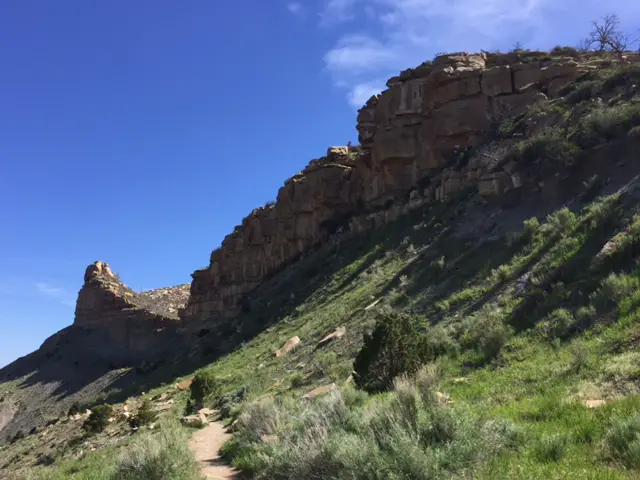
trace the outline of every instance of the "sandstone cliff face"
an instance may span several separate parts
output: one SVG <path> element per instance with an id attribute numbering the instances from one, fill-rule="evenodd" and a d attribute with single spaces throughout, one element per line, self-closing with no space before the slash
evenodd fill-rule
<path id="1" fill-rule="evenodd" d="M 87 267 L 83 285 L 78 296 L 73 329 L 100 334 L 101 345 L 96 345 L 101 357 L 116 361 L 130 361 L 160 355 L 178 341 L 178 330 L 181 325 L 176 312 L 185 305 L 188 297 L 189 286 L 185 285 L 149 291 L 137 294 L 121 282 L 106 263 L 96 262 Z"/>
<path id="2" fill-rule="evenodd" d="M 579 64 L 572 58 L 559 57 L 544 62 L 527 60 L 533 56 L 540 56 L 542 52 L 529 52 L 525 55 L 454 55 L 439 57 L 433 62 L 405 72 L 389 80 L 389 88 L 380 95 L 371 98 L 359 112 L 357 126 L 361 144 L 370 154 L 369 166 L 360 170 L 363 181 L 363 202 L 376 202 L 414 188 L 421 179 L 432 188 L 426 192 L 420 192 L 429 200 L 442 200 L 469 184 L 483 183 L 481 165 L 472 165 L 464 172 L 454 164 L 451 152 L 480 144 L 504 116 L 515 116 L 530 104 L 555 96 L 562 87 L 591 67 Z M 491 178 L 491 182 L 502 182 L 502 178 Z"/>
<path id="3" fill-rule="evenodd" d="M 212 253 L 208 267 L 194 272 L 188 305 L 179 313 L 188 328 L 197 329 L 205 323 L 215 324 L 237 314 L 249 294 L 268 277 L 292 262 L 319 243 L 324 242 L 337 230 L 365 231 L 390 221 L 411 208 L 450 198 L 460 190 L 473 187 L 484 197 L 500 195 L 509 190 L 521 188 L 525 183 L 517 163 L 500 161 L 495 151 L 478 152 L 470 159 L 463 159 L 465 150 L 485 142 L 504 118 L 516 116 L 532 104 L 557 97 L 563 87 L 582 74 L 602 65 L 603 59 L 552 56 L 547 52 L 529 52 L 507 54 L 462 54 L 445 55 L 406 71 L 388 81 L 388 89 L 370 99 L 358 113 L 357 126 L 361 147 L 332 147 L 325 157 L 311 161 L 304 170 L 287 181 L 278 194 L 275 204 L 256 209 L 223 241 L 221 247 Z"/>
<path id="4" fill-rule="evenodd" d="M 336 220 L 354 210 L 357 206 L 356 187 L 354 180 L 355 161 L 358 155 L 356 151 L 347 147 L 329 149 L 326 157 L 312 161 L 303 171 L 288 180 L 278 193 L 275 204 L 256 209 L 229 235 L 224 239 L 220 248 L 212 252 L 208 268 L 194 272 L 189 303 L 181 314 L 188 324 L 200 324 L 199 320 L 214 316 L 222 318 L 234 315 L 241 306 L 243 297 L 259 285 L 265 277 L 277 271 L 315 245 L 325 240 L 335 226 Z"/>
<path id="5" fill-rule="evenodd" d="M 316 244 L 324 241 L 338 228 L 350 228 L 356 231 L 365 230 L 392 219 L 411 206 L 444 199 L 470 184 L 479 184 L 483 193 L 492 194 L 518 185 L 517 173 L 488 173 L 482 164 L 469 165 L 463 170 L 450 166 L 452 151 L 478 144 L 504 114 L 514 112 L 555 92 L 586 69 L 571 58 L 559 58 L 546 62 L 529 62 L 520 56 L 497 56 L 460 54 L 440 57 L 389 80 L 387 90 L 371 98 L 359 112 L 357 125 L 361 147 L 332 147 L 325 157 L 312 161 L 304 170 L 287 181 L 278 194 L 275 204 L 256 209 L 222 242 L 221 247 L 212 253 L 208 268 L 194 272 L 189 302 L 180 314 L 188 327 L 197 328 L 204 322 L 215 322 L 234 315 L 242 308 L 243 299 L 267 277 L 293 261 Z M 399 194 L 411 195 L 403 207 L 388 209 L 389 203 Z"/>

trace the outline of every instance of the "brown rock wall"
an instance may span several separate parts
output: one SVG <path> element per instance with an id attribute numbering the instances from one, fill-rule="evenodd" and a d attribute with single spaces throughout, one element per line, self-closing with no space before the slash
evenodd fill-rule
<path id="1" fill-rule="evenodd" d="M 278 194 L 275 204 L 254 210 L 213 253 L 208 267 L 194 272 L 188 304 L 180 313 L 187 326 L 199 327 L 203 322 L 217 323 L 237 313 L 248 295 L 267 277 L 275 273 L 342 228 L 361 231 L 376 227 L 419 205 L 449 198 L 461 190 L 473 186 L 483 195 L 498 195 L 521 184 L 517 168 L 506 171 L 489 157 L 463 167 L 457 167 L 452 152 L 478 145 L 504 115 L 515 115 L 531 104 L 557 94 L 560 88 L 588 68 L 572 59 L 563 57 L 551 58 L 547 52 L 522 52 L 504 55 L 463 53 L 441 56 L 414 69 L 408 69 L 387 82 L 388 89 L 373 97 L 359 110 L 357 119 L 360 147 L 332 147 L 323 158 L 312 160 L 303 171 L 286 181 Z"/>
<path id="2" fill-rule="evenodd" d="M 180 321 L 176 312 L 187 303 L 189 286 L 185 285 L 149 291 L 138 294 L 121 282 L 108 265 L 102 262 L 95 262 L 86 269 L 83 285 L 77 299 L 73 328 L 100 333 L 101 344 L 96 346 L 96 354 L 117 362 L 160 355 L 177 343 L 176 335 L 180 327 Z"/>

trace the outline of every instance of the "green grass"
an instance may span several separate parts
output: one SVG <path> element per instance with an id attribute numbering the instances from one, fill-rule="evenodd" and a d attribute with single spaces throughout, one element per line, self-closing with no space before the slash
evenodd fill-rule
<path id="1" fill-rule="evenodd" d="M 502 449 L 495 458 L 473 457 L 460 472 L 474 472 L 479 478 L 546 478 L 562 471 L 563 478 L 634 478 L 627 458 L 635 452 L 607 453 L 607 435 L 617 422 L 630 422 L 630 405 L 640 404 L 633 385 L 640 370 L 637 356 L 623 353 L 631 338 L 640 338 L 638 321 L 639 276 L 625 261 L 636 243 L 634 205 L 624 206 L 618 194 L 596 200 L 578 212 L 562 209 L 541 221 L 527 220 L 521 233 L 507 237 L 501 250 L 492 245 L 481 255 L 494 255 L 499 263 L 493 269 L 480 262 L 468 263 L 455 280 L 446 271 L 433 274 L 431 256 L 417 259 L 398 248 L 371 261 L 368 273 L 352 274 L 371 253 L 358 257 L 297 308 L 297 316 L 287 318 L 210 368 L 221 376 L 228 375 L 230 385 L 243 378 L 230 367 L 249 360 L 259 364 L 267 382 L 254 385 L 253 399 L 267 391 L 277 396 L 265 404 L 246 404 L 240 417 L 247 420 L 226 452 L 238 467 L 249 472 L 285 472 L 283 478 L 306 478 L 311 468 L 326 468 L 326 478 L 372 478 L 355 452 L 382 459 L 376 468 L 390 476 L 389 463 L 397 467 L 396 475 L 411 475 L 442 455 L 452 462 L 441 470 L 424 470 L 425 479 L 459 475 L 453 453 L 434 452 L 427 444 L 416 450 L 421 441 L 404 431 L 375 442 L 360 421 L 377 417 L 399 393 L 368 397 L 363 405 L 349 407 L 341 415 L 339 425 L 322 425 L 322 439 L 313 438 L 313 449 L 293 418 L 310 414 L 296 398 L 299 390 L 326 383 L 333 369 L 342 366 L 344 379 L 357 349 L 359 332 L 371 330 L 373 316 L 362 309 L 376 298 L 389 298 L 404 290 L 404 301 L 395 307 L 419 318 L 425 325 L 436 322 L 456 346 L 436 360 L 442 372 L 441 389 L 453 399 L 456 415 L 475 421 L 511 422 L 521 440 L 516 449 Z M 288 358 L 274 359 L 270 351 L 295 333 L 303 338 L 317 338 L 340 323 L 349 325 L 349 338 L 317 353 L 305 346 Z M 604 243 L 622 228 L 630 232 L 607 263 L 594 267 L 592 261 Z M 250 436 L 247 430 L 259 428 L 246 419 L 255 415 L 274 419 L 262 436 Z M 389 459 L 378 448 L 386 443 L 401 445 L 406 457 Z M 305 372 L 306 384 L 277 381 L 285 371 Z M 418 252 L 427 252 L 431 235 L 409 240 Z M 514 283 L 525 271 L 531 274 L 524 294 L 518 294 Z M 582 401 L 606 399 L 607 405 L 589 410 Z M 343 274 L 353 277 L 348 285 L 342 284 Z M 278 334 L 277 340 L 265 343 L 265 339 Z M 340 455 L 353 456 L 353 464 Z M 307 458 L 312 451 L 320 457 Z M 438 287 L 431 283 L 437 277 Z"/>
<path id="2" fill-rule="evenodd" d="M 393 392 L 380 397 L 367 399 L 365 394 L 357 394 L 349 389 L 335 392 L 307 406 L 292 398 L 255 404 L 240 416 L 235 440 L 225 447 L 224 453 L 233 458 L 233 464 L 257 478 L 275 478 L 308 479 L 314 478 L 393 479 L 412 478 L 419 479 L 448 478 L 505 449 L 517 447 L 517 433 L 508 422 L 490 422 L 475 418 L 466 408 L 453 409 L 438 404 L 434 394 L 431 372 L 419 372 L 415 380 L 397 379 Z"/>
<path id="3" fill-rule="evenodd" d="M 79 460 L 69 460 L 49 468 L 37 469 L 28 476 L 29 480 L 55 480 L 72 478 L 82 480 L 200 480 L 195 459 L 187 444 L 188 432 L 175 421 L 162 421 L 156 431 L 147 431 L 134 437 L 124 448 L 108 447 L 101 451 L 89 453 Z"/>

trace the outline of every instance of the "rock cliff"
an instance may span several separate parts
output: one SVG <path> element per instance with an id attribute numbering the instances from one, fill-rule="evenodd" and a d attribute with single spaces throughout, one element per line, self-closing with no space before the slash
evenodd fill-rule
<path id="1" fill-rule="evenodd" d="M 372 98 L 358 111 L 357 124 L 360 146 L 330 147 L 325 156 L 311 161 L 302 171 L 286 181 L 279 191 L 275 202 L 256 209 L 245 218 L 211 255 L 208 266 L 193 273 L 190 287 L 182 286 L 138 294 L 124 286 L 101 261 L 88 268 L 77 305 L 75 327 L 104 329 L 109 339 L 131 352 L 143 352 L 155 348 L 159 332 L 182 329 L 194 332 L 226 322 L 247 306 L 250 294 L 266 280 L 339 232 L 360 232 L 375 228 L 418 206 L 448 199 L 462 190 L 472 188 L 483 197 L 499 196 L 511 190 L 539 189 L 541 184 L 513 160 L 487 147 L 504 119 L 516 117 L 537 102 L 552 101 L 561 94 L 564 87 L 580 76 L 611 63 L 638 61 L 630 58 L 604 59 L 595 54 L 566 56 L 536 51 L 524 51 L 508 54 L 448 54 L 407 70 L 387 82 L 387 89 Z M 496 148 L 507 149 L 513 140 L 502 140 Z M 467 153 L 482 143 L 484 150 Z"/>
<path id="2" fill-rule="evenodd" d="M 189 285 L 183 285 L 144 292 L 138 294 L 121 282 L 106 263 L 98 261 L 88 266 L 85 273 L 84 282 L 78 296 L 73 329 L 99 333 L 102 343 L 96 346 L 101 357 L 106 358 L 117 363 L 158 356 L 169 350 L 179 341 L 178 336 L 180 324 L 177 314 L 177 310 L 185 305 L 189 294 Z"/>
<path id="3" fill-rule="evenodd" d="M 516 115 L 533 103 L 555 97 L 566 84 L 591 69 L 597 69 L 602 60 L 551 55 L 547 52 L 524 52 L 509 54 L 457 54 L 441 56 L 416 68 L 405 71 L 387 82 L 388 89 L 370 99 L 357 115 L 360 147 L 332 147 L 325 157 L 311 161 L 305 169 L 287 181 L 279 192 L 275 204 L 256 209 L 212 252 L 208 268 L 194 271 L 188 304 L 180 313 L 187 327 L 197 328 L 204 323 L 216 323 L 236 314 L 243 306 L 244 300 L 261 282 L 340 229 L 366 230 L 393 219 L 402 212 L 415 206 L 446 199 L 464 188 L 474 187 L 484 196 L 498 195 L 522 185 L 518 166 L 513 164 L 497 165 L 489 152 L 464 163 L 462 152 L 486 140 L 506 116 Z"/>

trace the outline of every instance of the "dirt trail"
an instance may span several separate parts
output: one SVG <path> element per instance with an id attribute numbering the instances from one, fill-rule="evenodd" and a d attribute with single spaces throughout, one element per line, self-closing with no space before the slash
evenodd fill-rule
<path id="1" fill-rule="evenodd" d="M 237 471 L 223 462 L 218 453 L 220 448 L 231 436 L 225 430 L 221 423 L 214 422 L 195 432 L 190 441 L 189 446 L 194 453 L 199 465 L 202 473 L 206 479 L 213 480 L 238 479 L 240 478 Z"/>

